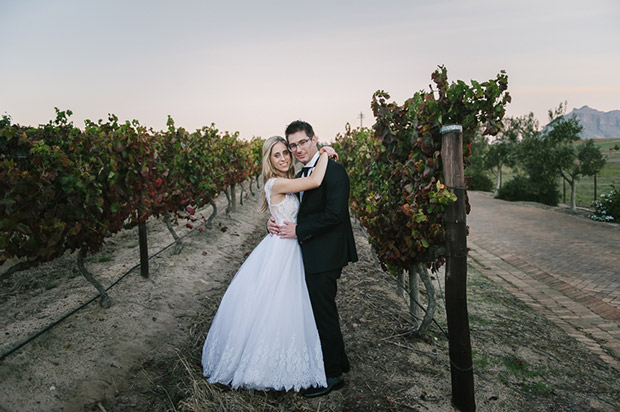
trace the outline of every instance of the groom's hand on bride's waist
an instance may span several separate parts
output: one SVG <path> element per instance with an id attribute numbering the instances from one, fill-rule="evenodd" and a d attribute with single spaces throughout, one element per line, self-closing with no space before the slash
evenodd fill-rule
<path id="1" fill-rule="evenodd" d="M 280 228 L 279 234 L 281 238 L 292 239 L 293 239 L 297 238 L 296 231 L 296 225 L 295 223 L 287 222 L 285 221 L 283 225 Z"/>

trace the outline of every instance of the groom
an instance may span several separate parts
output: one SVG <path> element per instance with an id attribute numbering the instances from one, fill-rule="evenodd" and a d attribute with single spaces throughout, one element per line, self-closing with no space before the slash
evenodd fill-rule
<path id="1" fill-rule="evenodd" d="M 297 238 L 301 247 L 305 270 L 306 282 L 321 343 L 328 387 L 324 388 L 311 388 L 304 393 L 305 397 L 321 396 L 342 387 L 344 383 L 343 372 L 348 372 L 350 368 L 344 345 L 335 298 L 337 293 L 337 281 L 344 266 L 358 260 L 350 219 L 348 206 L 349 190 L 349 179 L 341 164 L 329 160 L 324 180 L 318 188 L 300 193 L 300 206 L 296 223 L 286 222 L 280 227 L 273 222 L 269 221 L 269 231 L 284 238 Z M 290 151 L 304 166 L 296 177 L 306 176 L 311 172 L 319 157 L 317 146 L 317 138 L 310 124 L 297 120 L 288 125 L 285 132 Z"/>

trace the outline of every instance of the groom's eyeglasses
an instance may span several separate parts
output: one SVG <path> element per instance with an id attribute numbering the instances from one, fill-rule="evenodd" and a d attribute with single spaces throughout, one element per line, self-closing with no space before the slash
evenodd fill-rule
<path id="1" fill-rule="evenodd" d="M 289 144 L 288 146 L 291 152 L 295 152 L 298 148 L 305 148 L 311 139 L 302 139 L 304 140 L 300 140 L 297 144 Z"/>

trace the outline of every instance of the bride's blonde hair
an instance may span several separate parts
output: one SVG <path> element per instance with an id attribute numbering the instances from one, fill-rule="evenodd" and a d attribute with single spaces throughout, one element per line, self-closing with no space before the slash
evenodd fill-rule
<path id="1" fill-rule="evenodd" d="M 263 187 L 269 179 L 273 177 L 279 177 L 278 173 L 271 160 L 271 154 L 274 144 L 281 143 L 288 147 L 287 141 L 282 136 L 272 136 L 265 141 L 263 145 L 262 158 L 262 175 Z M 286 174 L 286 178 L 294 178 L 295 174 L 294 161 L 291 153 L 289 151 L 290 161 L 289 168 Z M 263 191 L 263 211 L 268 210 L 268 204 L 264 190 Z"/>

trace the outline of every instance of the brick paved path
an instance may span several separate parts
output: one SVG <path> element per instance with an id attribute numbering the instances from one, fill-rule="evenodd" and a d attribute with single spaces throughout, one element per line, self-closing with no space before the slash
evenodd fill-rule
<path id="1" fill-rule="evenodd" d="M 614 367 L 620 370 L 620 225 L 593 221 L 585 217 L 573 215 L 562 209 L 526 202 L 509 202 L 493 199 L 490 194 L 481 192 L 469 192 L 471 211 L 466 220 L 469 226 L 468 246 L 470 250 L 470 261 L 477 270 L 504 287 L 523 301 L 543 314 Z"/>

